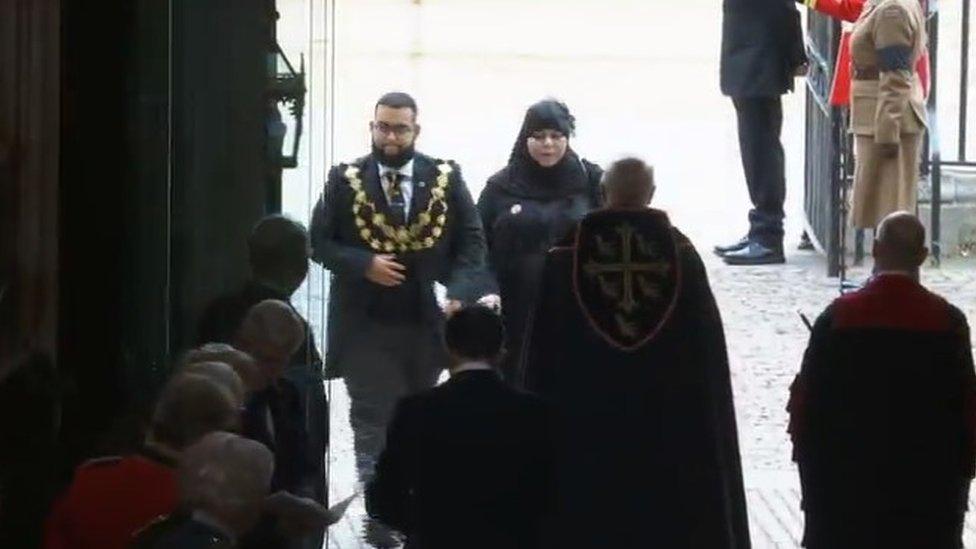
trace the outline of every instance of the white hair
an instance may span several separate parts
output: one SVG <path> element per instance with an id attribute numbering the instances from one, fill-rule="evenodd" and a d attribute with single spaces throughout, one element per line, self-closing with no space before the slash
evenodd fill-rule
<path id="1" fill-rule="evenodd" d="M 241 323 L 238 333 L 238 339 L 250 341 L 260 341 L 286 351 L 289 356 L 298 350 L 305 336 L 304 325 L 297 313 L 284 301 L 268 299 L 256 304 L 250 309 Z"/>
<path id="2" fill-rule="evenodd" d="M 170 379 L 163 388 L 156 403 L 152 420 L 152 434 L 155 439 L 178 450 L 194 443 L 207 433 L 233 428 L 239 421 L 239 405 L 232 394 L 224 385 L 208 376 L 201 375 L 197 373 L 181 373 Z"/>
<path id="3" fill-rule="evenodd" d="M 202 510 L 228 509 L 234 511 L 254 505 L 265 498 L 269 490 L 274 467 L 273 454 L 261 443 L 226 432 L 214 432 L 206 435 L 184 451 L 181 457 L 178 475 L 182 503 L 190 510 Z"/>

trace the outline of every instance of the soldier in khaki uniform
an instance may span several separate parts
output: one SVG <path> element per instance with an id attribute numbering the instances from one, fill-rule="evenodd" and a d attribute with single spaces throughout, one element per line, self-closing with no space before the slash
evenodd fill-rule
<path id="1" fill-rule="evenodd" d="M 887 214 L 900 210 L 914 212 L 916 208 L 921 143 L 926 126 L 923 88 L 913 68 L 926 49 L 925 17 L 918 0 L 868 0 L 852 32 L 851 47 L 852 65 L 851 130 L 855 137 L 855 152 L 856 162 L 851 221 L 854 228 L 874 228 Z"/>

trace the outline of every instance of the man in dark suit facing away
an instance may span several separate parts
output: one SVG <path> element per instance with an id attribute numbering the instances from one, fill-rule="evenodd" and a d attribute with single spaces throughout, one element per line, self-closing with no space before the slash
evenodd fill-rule
<path id="1" fill-rule="evenodd" d="M 549 507 L 551 462 L 547 409 L 538 398 L 506 386 L 494 366 L 501 352 L 503 330 L 500 317 L 485 306 L 472 306 L 461 309 L 446 322 L 445 339 L 451 358 L 451 380 L 440 386 L 401 400 L 389 428 L 386 446 L 365 496 L 368 514 L 406 534 L 408 549 L 467 548 L 531 548 L 540 546 L 540 528 Z"/>

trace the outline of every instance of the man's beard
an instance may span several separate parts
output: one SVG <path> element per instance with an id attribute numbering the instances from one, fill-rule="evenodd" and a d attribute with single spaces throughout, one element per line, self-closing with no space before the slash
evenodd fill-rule
<path id="1" fill-rule="evenodd" d="M 386 153 L 383 148 L 373 143 L 372 146 L 372 151 L 374 158 L 381 164 L 393 168 L 400 168 L 407 164 L 414 156 L 415 152 L 414 145 L 403 146 L 397 154 L 391 155 Z"/>

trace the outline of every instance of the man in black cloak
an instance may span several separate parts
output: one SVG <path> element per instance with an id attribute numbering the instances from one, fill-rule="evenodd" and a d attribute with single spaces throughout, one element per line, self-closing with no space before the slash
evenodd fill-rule
<path id="1" fill-rule="evenodd" d="M 887 215 L 876 230 L 874 276 L 860 289 L 836 299 L 816 320 L 799 374 L 791 387 L 789 428 L 800 475 L 805 526 L 803 546 L 812 549 L 895 548 L 962 549 L 963 526 L 976 460 L 976 377 L 966 314 L 920 284 L 920 267 L 927 257 L 925 229 L 917 217 L 905 211 Z"/>
<path id="2" fill-rule="evenodd" d="M 522 380 L 526 388 L 550 400 L 555 410 L 557 506 L 553 543 L 570 547 L 748 548 L 750 544 L 728 362 L 722 324 L 701 259 L 688 239 L 670 224 L 665 212 L 647 207 L 654 193 L 653 172 L 640 159 L 625 159 L 613 164 L 603 181 L 608 208 L 587 215 L 564 244 L 548 253 L 540 294 L 527 337 Z"/>

